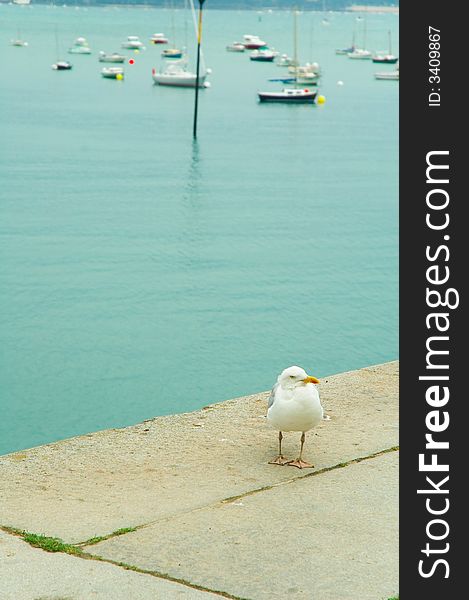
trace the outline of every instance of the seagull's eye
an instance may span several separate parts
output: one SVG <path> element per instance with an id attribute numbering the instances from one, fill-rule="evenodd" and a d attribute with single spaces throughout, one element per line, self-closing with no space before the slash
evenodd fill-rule
<path id="1" fill-rule="evenodd" d="M 291 379 L 295 379 L 295 376 L 291 375 L 290 378 Z"/>

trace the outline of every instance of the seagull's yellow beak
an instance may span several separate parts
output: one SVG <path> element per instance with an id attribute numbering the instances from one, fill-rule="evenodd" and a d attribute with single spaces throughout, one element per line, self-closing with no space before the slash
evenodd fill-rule
<path id="1" fill-rule="evenodd" d="M 320 381 L 316 378 L 312 376 L 309 376 L 302 380 L 305 383 L 311 383 L 318 384 L 319 382 Z"/>

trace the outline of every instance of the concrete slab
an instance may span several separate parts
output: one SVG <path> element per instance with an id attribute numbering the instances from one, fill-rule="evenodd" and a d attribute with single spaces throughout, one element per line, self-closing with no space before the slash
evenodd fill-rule
<path id="1" fill-rule="evenodd" d="M 0 577 L 1 587 L 0 596 L 2 600 L 110 600 L 129 600 L 133 598 L 140 600 L 211 600 L 222 599 L 220 595 L 196 590 L 180 584 L 127 570 L 107 563 L 87 560 L 64 554 L 53 554 L 34 548 L 17 538 L 0 531 Z"/>
<path id="2" fill-rule="evenodd" d="M 290 598 L 301 600 L 382 600 L 392 596 L 398 591 L 398 452 L 394 451 L 349 466 L 297 480 L 227 503 L 218 504 L 158 522 L 133 533 L 108 540 L 90 548 L 94 554 L 172 575 L 213 589 L 225 591 L 237 597 L 261 600 Z"/>
<path id="3" fill-rule="evenodd" d="M 268 427 L 265 417 L 267 392 L 212 405 L 196 412 L 157 418 L 132 427 L 103 431 L 0 457 L 0 523 L 40 534 L 59 537 L 71 544 L 123 528 L 153 522 L 199 509 L 229 497 L 305 475 L 305 471 L 267 464 L 277 451 L 277 433 Z M 320 469 L 395 446 L 398 442 L 398 362 L 393 362 L 324 378 L 320 384 L 320 393 L 330 421 L 324 421 L 315 431 L 308 433 L 304 456 Z M 285 435 L 284 450 L 287 456 L 295 457 L 298 451 L 299 434 Z"/>

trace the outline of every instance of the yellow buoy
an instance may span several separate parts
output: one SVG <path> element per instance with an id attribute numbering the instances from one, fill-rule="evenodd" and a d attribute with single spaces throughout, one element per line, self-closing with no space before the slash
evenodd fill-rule
<path id="1" fill-rule="evenodd" d="M 137 49 L 135 49 L 134 52 L 135 54 L 139 54 L 140 51 Z"/>
<path id="2" fill-rule="evenodd" d="M 325 96 L 321 95 L 319 95 L 317 99 L 317 103 L 320 104 L 324 104 L 326 100 Z"/>
<path id="3" fill-rule="evenodd" d="M 121 79 L 122 81 L 124 77 L 122 73 L 119 73 L 116 75 L 116 79 L 121 81 Z"/>

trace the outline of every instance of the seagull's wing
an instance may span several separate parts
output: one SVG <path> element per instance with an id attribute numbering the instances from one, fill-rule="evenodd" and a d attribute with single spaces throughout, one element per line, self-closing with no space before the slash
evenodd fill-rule
<path id="1" fill-rule="evenodd" d="M 269 409 L 273 404 L 275 399 L 275 395 L 277 390 L 279 386 L 279 383 L 276 383 L 272 389 L 268 402 L 268 406 L 267 409 Z"/>

